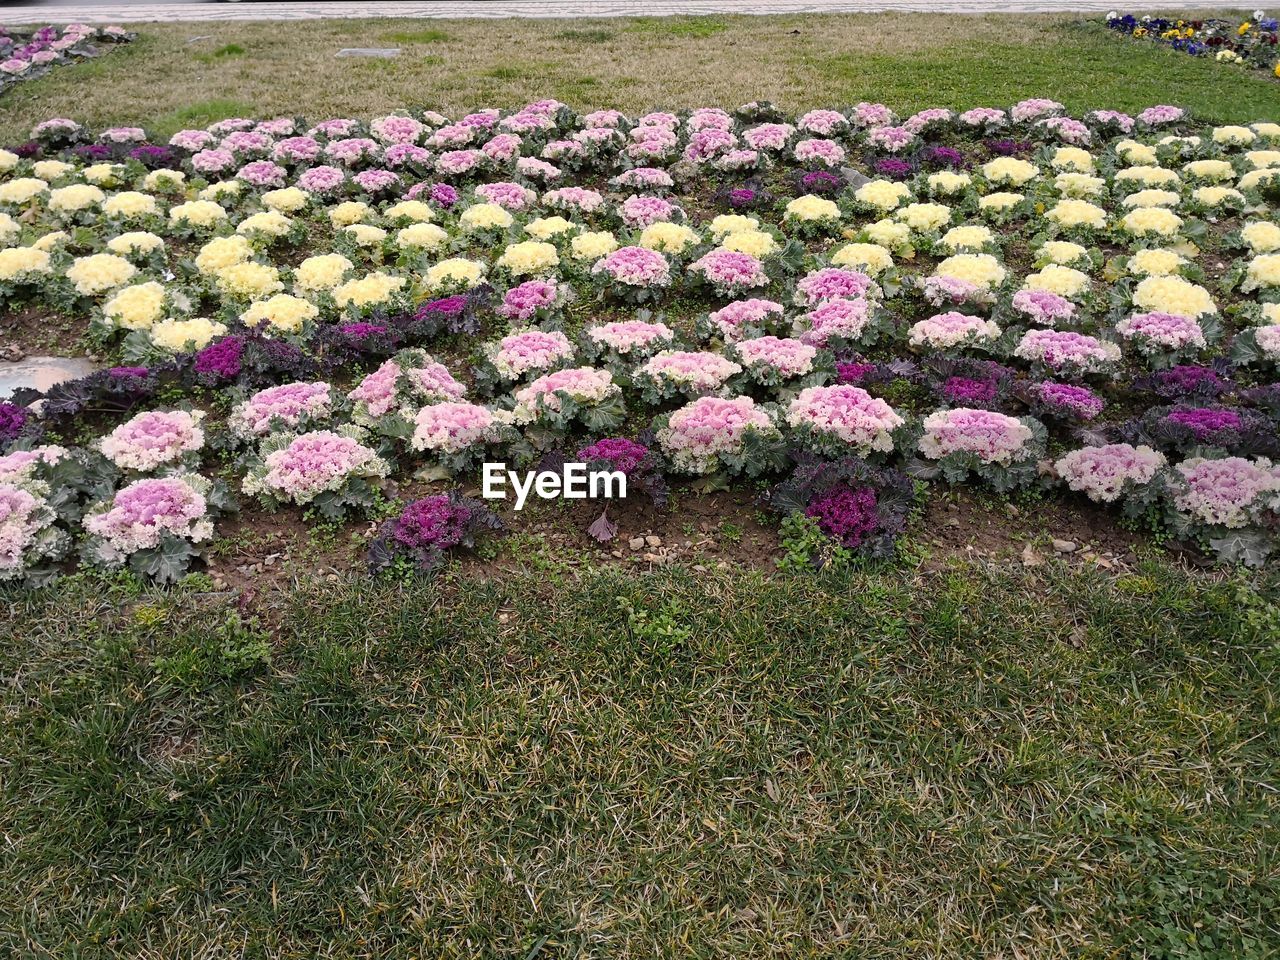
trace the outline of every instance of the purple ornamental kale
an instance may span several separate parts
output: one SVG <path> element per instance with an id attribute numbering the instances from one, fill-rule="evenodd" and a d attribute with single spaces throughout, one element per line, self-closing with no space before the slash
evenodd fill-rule
<path id="1" fill-rule="evenodd" d="M 9 402 L 0 402 L 0 452 L 24 433 L 30 419 L 30 411 L 25 407 Z"/>
<path id="2" fill-rule="evenodd" d="M 481 502 L 451 494 L 432 495 L 408 503 L 399 516 L 384 523 L 370 545 L 367 556 L 371 572 L 375 574 L 387 569 L 399 557 L 410 559 L 419 573 L 429 573 L 437 567 L 449 549 L 473 547 L 478 534 L 484 530 L 501 530 L 502 524 L 498 517 Z"/>
<path id="3" fill-rule="evenodd" d="M 174 150 L 168 147 L 152 145 L 142 145 L 131 150 L 128 155 L 132 159 L 136 160 L 150 170 L 171 168 L 178 163 L 178 158 Z"/>
<path id="4" fill-rule="evenodd" d="M 932 146 L 924 149 L 921 154 L 922 161 L 932 169 L 962 169 L 967 168 L 968 162 L 963 153 L 955 148 L 943 146 Z"/>
<path id="5" fill-rule="evenodd" d="M 614 469 L 630 476 L 651 453 L 648 446 L 626 438 L 605 438 L 577 451 L 577 458 L 584 463 L 606 462 Z"/>
<path id="6" fill-rule="evenodd" d="M 983 142 L 986 148 L 993 156 L 1014 156 L 1031 152 L 1035 145 L 1029 142 L 1007 139 L 990 139 Z"/>
<path id="7" fill-rule="evenodd" d="M 816 521 L 823 533 L 846 548 L 868 556 L 883 557 L 892 555 L 897 539 L 905 529 L 907 514 L 914 497 L 914 482 L 898 469 L 875 467 L 855 456 L 829 461 L 799 453 L 792 476 L 769 492 L 764 502 L 783 515 L 801 514 Z"/>
<path id="8" fill-rule="evenodd" d="M 800 192 L 808 194 L 828 195 L 838 193 L 844 187 L 844 182 L 840 177 L 825 170 L 816 170 L 803 173 L 799 179 Z"/>
<path id="9" fill-rule="evenodd" d="M 945 401 L 959 406 L 986 407 L 996 400 L 999 390 L 999 385 L 996 380 L 953 376 L 943 382 L 940 392 Z"/>
<path id="10" fill-rule="evenodd" d="M 410 502 L 394 523 L 392 535 L 396 542 L 411 550 L 446 550 L 460 544 L 465 537 L 472 515 L 472 509 L 461 501 L 455 502 L 446 495 L 434 495 Z"/>
<path id="11" fill-rule="evenodd" d="M 1199 365 L 1179 365 L 1137 379 L 1133 385 L 1133 390 L 1153 393 L 1166 399 L 1174 400 L 1190 398 L 1215 399 L 1231 388 L 1232 383 L 1213 368 Z"/>
<path id="12" fill-rule="evenodd" d="M 874 167 L 875 173 L 880 176 L 895 179 L 904 179 L 910 177 L 914 172 L 914 167 L 909 161 L 898 158 L 890 157 L 878 160 Z"/>
<path id="13" fill-rule="evenodd" d="M 823 533 L 850 549 L 858 549 L 876 529 L 880 521 L 877 511 L 877 498 L 875 490 L 869 486 L 856 487 L 838 487 L 811 501 L 805 509 L 805 515 L 815 520 Z"/>
<path id="14" fill-rule="evenodd" d="M 241 373 L 245 341 L 243 337 L 238 335 L 230 335 L 222 338 L 204 347 L 196 354 L 192 367 L 193 372 L 201 382 L 212 386 L 235 380 Z"/>
<path id="15" fill-rule="evenodd" d="M 430 201 L 446 209 L 450 209 L 459 201 L 459 194 L 456 188 L 448 184 L 433 184 L 430 188 L 428 194 Z"/>

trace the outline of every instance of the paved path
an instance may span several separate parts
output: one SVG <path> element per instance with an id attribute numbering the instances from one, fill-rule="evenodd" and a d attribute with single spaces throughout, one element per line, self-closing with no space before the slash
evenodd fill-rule
<path id="1" fill-rule="evenodd" d="M 450 2 L 416 2 L 401 0 L 373 3 L 335 2 L 253 2 L 231 3 L 195 2 L 130 2 L 123 0 L 90 3 L 62 0 L 55 3 L 23 3 L 0 6 L 0 24 L 15 24 L 81 21 L 99 23 L 154 21 L 277 20 L 373 17 L 457 18 L 551 18 L 694 14 L 775 14 L 896 11 L 911 12 L 995 13 L 1004 12 L 1105 12 L 1130 6 L 1117 0 L 553 0 L 454 0 Z M 1161 12 L 1178 9 L 1240 9 L 1242 0 L 1165 0 L 1158 5 Z"/>

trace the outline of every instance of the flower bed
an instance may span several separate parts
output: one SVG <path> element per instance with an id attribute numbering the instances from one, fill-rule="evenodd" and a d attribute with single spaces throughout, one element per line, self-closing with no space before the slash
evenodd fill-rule
<path id="1" fill-rule="evenodd" d="M 786 492 L 769 500 L 810 535 L 831 538 L 831 556 L 887 552 L 906 525 L 906 501 L 933 483 L 982 485 L 1000 493 L 1040 488 L 1139 517 L 1226 559 L 1259 562 L 1275 547 L 1280 515 L 1280 123 L 1206 127 L 1175 107 L 1155 106 L 1133 117 L 1101 109 L 1073 119 L 1054 100 L 1034 99 L 1004 109 L 930 110 L 902 119 L 878 103 L 788 117 L 766 104 L 629 118 L 610 110 L 580 116 L 554 100 L 449 119 L 428 110 L 357 121 L 227 120 L 153 144 L 144 132 L 89 131 L 70 121 L 36 127 L 31 141 L 0 152 L 0 308 L 19 329 L 56 313 L 85 318 L 84 339 L 118 366 L 0 406 L 0 454 L 25 458 L 56 443 L 79 480 L 15 462 L 4 506 L 6 579 L 40 580 L 77 539 L 86 562 L 171 580 L 203 554 L 233 488 L 247 510 L 290 510 L 310 520 L 402 517 L 378 535 L 374 568 L 428 568 L 493 524 L 456 497 L 398 504 L 400 484 L 415 478 L 473 487 L 482 459 L 527 466 L 568 451 L 643 449 L 643 488 L 764 484 Z M 616 526 L 604 512 L 591 533 L 604 541 Z M 846 165 L 866 172 L 856 185 L 836 170 Z"/>
<path id="2" fill-rule="evenodd" d="M 98 28 L 83 24 L 71 24 L 61 27 L 52 25 L 33 30 L 0 27 L 0 95 L 7 88 L 20 81 L 35 79 L 58 67 L 100 56 L 103 52 L 95 44 L 117 44 L 131 42 L 137 36 L 116 25 Z M 119 135 L 124 136 L 125 128 L 119 128 Z"/>
<path id="3" fill-rule="evenodd" d="M 1111 29 L 1136 39 L 1160 43 L 1190 55 L 1211 57 L 1219 63 L 1264 70 L 1280 79 L 1280 23 L 1275 16 L 1268 16 L 1265 11 L 1258 10 L 1250 17 L 1234 20 L 1217 18 L 1205 19 L 1191 19 L 1142 16 L 1112 12 L 1107 15 L 1106 25 Z"/>

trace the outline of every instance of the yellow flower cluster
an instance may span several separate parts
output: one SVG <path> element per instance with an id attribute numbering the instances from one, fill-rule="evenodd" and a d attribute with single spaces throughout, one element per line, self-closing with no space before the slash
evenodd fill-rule
<path id="1" fill-rule="evenodd" d="M 1245 225 L 1240 231 L 1241 238 L 1255 254 L 1280 251 L 1280 224 L 1266 221 L 1257 221 Z"/>
<path id="2" fill-rule="evenodd" d="M 931 232 L 939 230 L 950 222 L 952 217 L 952 208 L 942 204 L 922 202 L 914 202 L 900 208 L 894 213 L 894 218 L 908 225 L 911 229 L 921 232 Z"/>
<path id="3" fill-rule="evenodd" d="M 435 213 L 428 203 L 418 200 L 405 200 L 395 204 L 385 211 L 386 218 L 392 222 L 407 220 L 420 223 L 432 222 L 435 218 Z"/>
<path id="4" fill-rule="evenodd" d="M 248 240 L 241 236 L 218 237 L 205 244 L 199 251 L 195 259 L 195 265 L 200 273 L 211 276 L 230 266 L 244 262 L 252 256 L 252 248 Z"/>
<path id="5" fill-rule="evenodd" d="M 419 221 L 399 230 L 396 235 L 396 243 L 402 249 L 415 249 L 429 251 L 437 250 L 448 242 L 448 234 L 444 229 L 430 222 Z"/>
<path id="6" fill-rule="evenodd" d="M 983 165 L 981 169 L 984 177 L 992 184 L 1022 186 L 1038 176 L 1040 171 L 1035 164 L 1019 158 L 1006 156 L 992 159 Z"/>
<path id="7" fill-rule="evenodd" d="M 381 228 L 370 224 L 360 223 L 355 223 L 342 228 L 342 233 L 352 238 L 359 247 L 370 248 L 379 246 L 386 240 L 387 232 Z"/>
<path id="8" fill-rule="evenodd" d="M 274 330 L 286 333 L 295 333 L 301 330 L 305 324 L 318 316 L 319 310 L 315 305 L 304 299 L 287 294 L 278 294 L 268 299 L 255 302 L 239 316 L 244 325 L 252 327 L 264 323 Z"/>
<path id="9" fill-rule="evenodd" d="M 1050 161 L 1051 166 L 1056 170 L 1069 170 L 1081 173 L 1092 173 L 1095 168 L 1094 159 L 1088 151 L 1078 147 L 1063 146 L 1056 149 Z"/>
<path id="10" fill-rule="evenodd" d="M 941 244 L 948 253 L 973 252 L 980 252 L 985 248 L 994 245 L 996 241 L 993 233 L 988 227 L 981 225 L 962 225 L 951 229 L 942 237 Z"/>
<path id="11" fill-rule="evenodd" d="M 555 215 L 553 216 L 537 218 L 529 222 L 525 227 L 525 233 L 533 238 L 541 240 L 549 240 L 559 235 L 571 232 L 577 229 L 577 225 L 562 216 Z"/>
<path id="12" fill-rule="evenodd" d="M 1123 199 L 1122 203 L 1126 208 L 1145 207 L 1175 207 L 1180 203 L 1181 197 L 1177 192 L 1157 189 L 1144 189 L 1130 194 Z"/>
<path id="13" fill-rule="evenodd" d="M 1235 170 L 1231 163 L 1225 160 L 1217 159 L 1202 159 L 1189 162 L 1181 168 L 1190 176 L 1197 179 L 1219 182 L 1234 179 L 1235 175 Z"/>
<path id="14" fill-rule="evenodd" d="M 469 231 L 492 229 L 507 229 L 513 222 L 513 218 L 509 211 L 497 204 L 489 203 L 482 203 L 471 206 L 464 211 L 459 218 L 459 223 L 462 228 Z"/>
<path id="15" fill-rule="evenodd" d="M 1217 313 L 1217 307 L 1207 290 L 1176 275 L 1146 277 L 1136 285 L 1133 295 L 1134 306 L 1142 310 L 1163 312 L 1197 319 L 1200 315 Z"/>
<path id="16" fill-rule="evenodd" d="M 910 244 L 911 236 L 910 228 L 905 224 L 886 218 L 875 222 L 865 227 L 863 232 L 870 241 L 891 250 L 899 250 Z"/>
<path id="17" fill-rule="evenodd" d="M 10 204 L 23 205 L 48 191 L 48 184 L 43 180 L 32 178 L 16 178 L 0 185 L 0 202 Z"/>
<path id="18" fill-rule="evenodd" d="M 1137 250 L 1128 260 L 1127 267 L 1130 274 L 1148 276 L 1165 276 L 1179 273 L 1188 261 L 1174 250 L 1154 248 Z"/>
<path id="19" fill-rule="evenodd" d="M 104 192 L 97 187 L 89 184 L 75 184 L 51 190 L 47 201 L 49 210 L 56 213 L 72 213 L 88 209 L 102 203 L 105 198 Z"/>
<path id="20" fill-rule="evenodd" d="M 761 259 L 777 252 L 779 248 L 777 242 L 771 234 L 758 230 L 745 230 L 727 234 L 721 241 L 720 245 L 723 249 L 735 252 L 747 254 Z"/>
<path id="21" fill-rule="evenodd" d="M 994 192 L 981 197 L 978 202 L 978 210 L 989 211 L 1004 211 L 1016 205 L 1025 199 L 1024 194 L 1013 192 Z"/>
<path id="22" fill-rule="evenodd" d="M 220 269 L 215 275 L 218 288 L 224 294 L 243 299 L 252 300 L 269 296 L 284 289 L 279 277 L 278 272 L 274 267 L 254 261 L 245 261 Z"/>
<path id="23" fill-rule="evenodd" d="M 248 237 L 257 236 L 267 238 L 278 238 L 287 234 L 293 226 L 293 221 L 282 213 L 271 210 L 259 212 L 246 217 L 237 225 L 236 232 L 241 235 Z"/>
<path id="24" fill-rule="evenodd" d="M 181 171 L 169 169 L 162 169 L 149 172 L 144 179 L 142 184 L 144 189 L 151 192 L 175 192 L 181 190 L 185 184 L 186 178 L 185 174 Z"/>
<path id="25" fill-rule="evenodd" d="M 94 296 L 125 284 L 136 274 L 137 270 L 129 261 L 113 254 L 96 254 L 76 259 L 66 271 L 66 276 L 73 284 L 77 292 L 84 296 Z"/>
<path id="26" fill-rule="evenodd" d="M 931 194 L 949 196 L 961 192 L 970 186 L 972 179 L 969 174 L 950 171 L 939 171 L 928 175 L 927 182 L 928 188 Z"/>
<path id="27" fill-rule="evenodd" d="M 200 200 L 220 202 L 224 199 L 236 199 L 243 193 L 243 184 L 239 181 L 233 180 L 231 181 L 223 181 L 212 184 L 202 189 L 197 196 Z"/>
<path id="28" fill-rule="evenodd" d="M 1243 204 L 1245 200 L 1244 195 L 1234 188 L 1219 186 L 1208 186 L 1195 189 L 1192 193 L 1192 199 L 1206 207 L 1216 207 L 1226 203 L 1234 203 Z"/>
<path id="29" fill-rule="evenodd" d="M 1126 139 L 1116 143 L 1115 150 L 1118 157 L 1126 163 L 1137 165 L 1156 165 L 1158 161 L 1157 151 L 1150 146 L 1131 139 Z"/>
<path id="30" fill-rule="evenodd" d="M 64 178 L 75 169 L 72 164 L 54 159 L 44 159 L 33 164 L 33 172 L 35 176 L 43 180 L 52 182 Z"/>
<path id="31" fill-rule="evenodd" d="M 595 261 L 609 254 L 618 248 L 618 242 L 612 233 L 605 231 L 592 231 L 576 235 L 570 242 L 570 254 L 575 259 L 585 261 Z"/>
<path id="32" fill-rule="evenodd" d="M 226 334 L 227 329 L 224 324 L 201 317 L 186 319 L 163 319 L 150 328 L 149 334 L 151 341 L 158 347 L 174 354 L 203 348 L 216 337 Z"/>
<path id="33" fill-rule="evenodd" d="M 543 273 L 552 270 L 559 265 L 559 257 L 554 245 L 543 241 L 529 240 L 509 244 L 498 259 L 496 265 L 507 270 L 515 276 L 526 276 Z"/>
<path id="34" fill-rule="evenodd" d="M 1049 264 L 1039 271 L 1028 275 L 1023 282 L 1023 289 L 1050 292 L 1069 299 L 1073 299 L 1089 291 L 1090 283 L 1088 275 L 1073 268 L 1056 264 Z"/>
<path id="35" fill-rule="evenodd" d="M 1212 138 L 1215 143 L 1228 146 L 1242 146 L 1252 144 L 1256 139 L 1256 134 L 1247 127 L 1236 125 L 1225 125 L 1213 129 Z"/>
<path id="36" fill-rule="evenodd" d="M 862 203 L 882 211 L 891 211 L 895 209 L 911 196 L 911 192 L 907 184 L 881 179 L 877 179 L 862 185 L 854 193 L 855 199 Z"/>
<path id="37" fill-rule="evenodd" d="M 836 221 L 840 219 L 840 210 L 835 202 L 826 198 L 810 194 L 792 199 L 785 207 L 784 219 L 808 222 Z M 866 190 L 883 181 L 871 181 L 860 190 Z M 904 197 L 910 194 L 902 184 Z M 897 201 L 891 206 L 884 209 L 890 209 L 897 206 Z"/>
<path id="38" fill-rule="evenodd" d="M 149 254 L 164 247 L 165 243 L 163 238 L 155 234 L 144 231 L 134 231 L 121 234 L 108 240 L 106 246 L 109 252 L 122 256 L 127 256 L 135 254 Z"/>
<path id="39" fill-rule="evenodd" d="M 1000 286 L 1006 280 L 1007 272 L 1001 263 L 991 254 L 979 254 L 956 254 L 945 259 L 936 267 L 935 274 L 942 277 L 948 277 L 969 282 L 985 289 Z"/>
<path id="40" fill-rule="evenodd" d="M 364 221 L 369 217 L 371 210 L 367 204 L 357 201 L 345 201 L 329 209 L 328 216 L 332 226 L 336 229 Z"/>
<path id="41" fill-rule="evenodd" d="M 739 214 L 720 214 L 713 218 L 708 225 L 711 235 L 717 240 L 729 234 L 750 231 L 757 231 L 761 225 L 757 218 Z"/>
<path id="42" fill-rule="evenodd" d="M 333 289 L 334 303 L 340 308 L 351 306 L 362 308 L 387 302 L 406 285 L 406 279 L 381 272 L 376 272 L 346 282 Z"/>
<path id="43" fill-rule="evenodd" d="M 1273 288 L 1280 287 L 1280 254 L 1265 254 L 1254 257 L 1248 265 L 1244 282 L 1241 285 L 1241 289 L 1246 292 L 1259 288 Z"/>
<path id="44" fill-rule="evenodd" d="M 1084 173 L 1076 172 L 1066 172 L 1058 174 L 1055 178 L 1054 183 L 1055 189 L 1064 196 L 1081 198 L 1098 196 L 1105 191 L 1105 181 L 1101 178 Z"/>
<path id="45" fill-rule="evenodd" d="M 208 228 L 227 219 L 227 212 L 221 205 L 210 200 L 196 200 L 176 205 L 170 209 L 169 214 L 170 221 L 179 224 L 184 224 L 199 228 Z"/>
<path id="46" fill-rule="evenodd" d="M 1176 172 L 1157 166 L 1139 165 L 1125 168 L 1115 173 L 1115 181 L 1118 188 L 1126 186 L 1130 183 L 1136 183 L 1145 186 L 1170 186 L 1175 187 L 1181 184 L 1181 180 Z"/>
<path id="47" fill-rule="evenodd" d="M 666 221 L 660 221 L 644 228 L 640 234 L 639 245 L 655 251 L 677 255 L 700 241 L 700 236 L 696 231 L 687 226 Z"/>
<path id="48" fill-rule="evenodd" d="M 1077 262 L 1088 255 L 1085 247 L 1073 242 L 1052 240 L 1042 244 L 1039 249 L 1039 253 L 1053 263 L 1067 265 Z"/>
<path id="49" fill-rule="evenodd" d="M 1059 201 L 1045 213 L 1045 217 L 1066 228 L 1086 227 L 1100 229 L 1106 226 L 1106 212 L 1103 208 L 1084 200 L 1076 199 L 1064 199 Z"/>
<path id="50" fill-rule="evenodd" d="M 148 329 L 161 319 L 165 307 L 166 291 L 159 282 L 151 281 L 144 283 L 125 287 L 108 300 L 103 307 L 103 314 L 112 324 L 128 330 L 141 329 Z"/>
<path id="51" fill-rule="evenodd" d="M 294 214 L 304 209 L 310 201 L 311 195 L 307 192 L 297 187 L 288 187 L 267 192 L 262 195 L 262 202 L 270 210 L 284 214 Z"/>
<path id="52" fill-rule="evenodd" d="M 309 257 L 300 263 L 294 273 L 295 289 L 301 293 L 316 293 L 333 289 L 341 283 L 353 268 L 352 262 L 342 255 L 334 253 Z"/>
<path id="53" fill-rule="evenodd" d="M 857 269 L 873 277 L 895 266 L 890 251 L 876 243 L 849 243 L 835 251 L 831 258 L 832 265 Z"/>
<path id="54" fill-rule="evenodd" d="M 1160 207 L 1139 207 L 1130 211 L 1123 217 L 1121 224 L 1124 230 L 1137 236 L 1144 236 L 1152 234 L 1163 236 L 1176 236 L 1183 223 L 1182 219 L 1170 210 Z"/>
<path id="55" fill-rule="evenodd" d="M 32 247 L 15 247 L 0 250 L 0 282 L 11 282 L 28 277 L 33 274 L 48 274 L 51 270 L 50 257 L 47 251 Z"/>
<path id="56" fill-rule="evenodd" d="M 132 219 L 148 216 L 159 216 L 161 211 L 157 199 L 149 194 L 137 191 L 123 191 L 106 198 L 102 205 L 103 212 L 106 216 L 124 219 Z"/>
<path id="57" fill-rule="evenodd" d="M 436 292 L 446 287 L 459 286 L 470 288 L 477 286 L 482 282 L 485 272 L 483 263 L 463 258 L 449 258 L 438 263 L 429 268 L 424 278 L 427 288 Z"/>

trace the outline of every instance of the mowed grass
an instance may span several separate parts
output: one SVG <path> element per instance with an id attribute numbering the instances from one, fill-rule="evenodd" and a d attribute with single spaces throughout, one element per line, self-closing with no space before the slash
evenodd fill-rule
<path id="1" fill-rule="evenodd" d="M 73 581 L 54 594 L 4 594 L 1 685 L 0 952 L 11 956 L 359 958 L 490 957 L 1270 957 L 1280 943 L 1278 682 L 1280 621 L 1275 579 L 1207 578 L 1154 562 L 1116 579 L 1049 566 L 1008 572 L 961 564 L 930 574 L 892 567 L 810 579 L 734 573 L 576 574 L 535 560 L 500 580 L 399 585 L 354 580 L 300 587 L 271 612 L 272 630 L 227 620 L 229 598 L 183 590 L 165 594 Z"/>
<path id="2" fill-rule="evenodd" d="M 509 107 L 550 95 L 583 110 L 610 106 L 631 112 L 770 99 L 793 111 L 877 99 L 905 114 L 927 106 L 1005 105 L 1029 96 L 1052 96 L 1077 113 L 1099 106 L 1132 111 L 1158 102 L 1177 102 L 1218 123 L 1280 118 L 1280 84 L 1261 75 L 1121 38 L 1074 15 L 981 16 L 871 14 L 781 17 L 696 17 L 601 20 L 469 21 L 374 20 L 143 25 L 140 40 L 96 62 L 61 70 L 5 93 L 0 118 L 0 142 L 20 141 L 36 121 L 67 114 L 92 124 L 143 123 L 166 135 L 202 117 L 298 115 L 370 117 L 395 108 L 424 105 L 452 115 L 481 106 Z M 396 60 L 337 59 L 339 48 L 399 46 L 403 54 Z"/>

